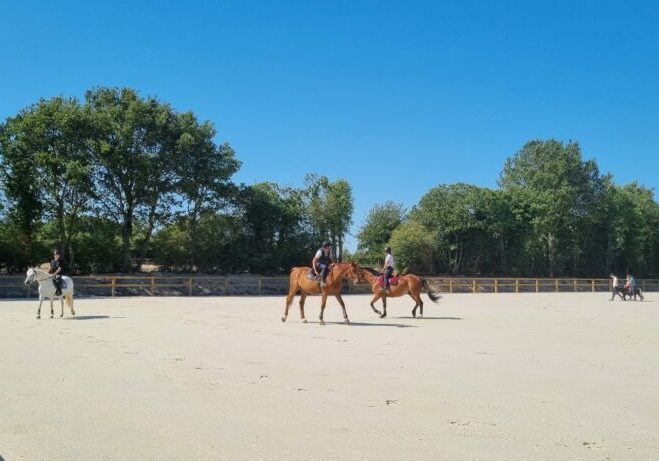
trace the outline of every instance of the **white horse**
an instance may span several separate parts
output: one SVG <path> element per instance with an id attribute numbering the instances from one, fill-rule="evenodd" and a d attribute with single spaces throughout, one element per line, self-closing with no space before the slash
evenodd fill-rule
<path id="1" fill-rule="evenodd" d="M 61 302 L 61 318 L 64 314 L 64 300 L 66 299 L 68 305 L 71 311 L 71 315 L 75 316 L 73 304 L 73 292 L 74 287 L 72 279 L 66 276 L 61 276 L 66 285 L 62 290 L 62 296 L 55 296 L 56 288 L 53 282 L 53 276 L 46 271 L 36 268 L 29 268 L 26 274 L 25 285 L 35 282 L 39 282 L 39 306 L 37 312 L 37 319 L 41 318 L 40 314 L 42 302 L 47 297 L 50 301 L 51 314 L 50 318 L 54 317 L 53 303 L 54 299 L 59 298 Z"/>

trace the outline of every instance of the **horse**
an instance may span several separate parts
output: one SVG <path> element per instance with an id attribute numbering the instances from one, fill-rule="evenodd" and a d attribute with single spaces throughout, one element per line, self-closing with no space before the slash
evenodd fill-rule
<path id="1" fill-rule="evenodd" d="M 360 278 L 364 277 L 371 285 L 374 296 L 370 303 L 372 310 L 382 318 L 386 317 L 386 297 L 399 297 L 407 294 L 415 301 L 415 305 L 412 311 L 412 316 L 416 319 L 416 314 L 417 306 L 420 310 L 420 318 L 423 318 L 423 301 L 421 297 L 422 290 L 425 289 L 429 298 L 436 304 L 442 297 L 432 290 L 425 279 L 413 274 L 407 274 L 398 277 L 398 283 L 395 285 L 390 285 L 389 289 L 385 292 L 382 291 L 382 286 L 380 283 L 381 274 L 374 269 L 365 267 L 360 269 L 358 273 Z M 383 312 L 379 311 L 373 304 L 382 297 L 383 307 Z"/>
<path id="2" fill-rule="evenodd" d="M 634 301 L 636 301 L 638 295 L 643 302 L 644 298 L 641 288 L 637 287 L 633 289 L 634 288 L 628 287 L 623 287 L 622 291 L 621 289 L 621 294 L 623 301 L 627 301 L 627 296 L 629 296 L 630 300 L 631 300 L 633 296 Z"/>
<path id="3" fill-rule="evenodd" d="M 64 314 L 64 302 L 65 298 L 73 317 L 75 314 L 73 303 L 74 284 L 70 277 L 64 276 L 62 278 L 66 285 L 62 290 L 62 295 L 55 297 L 56 288 L 53 282 L 51 274 L 41 269 L 35 267 L 33 268 L 28 268 L 24 283 L 26 286 L 36 281 L 39 285 L 39 306 L 37 312 L 37 319 L 41 318 L 40 314 L 42 303 L 45 298 L 49 298 L 51 313 L 50 318 L 54 317 L 53 303 L 54 299 L 59 298 L 61 302 L 61 318 Z"/>
<path id="4" fill-rule="evenodd" d="M 325 325 L 323 318 L 327 297 L 331 295 L 335 296 L 342 308 L 344 320 L 346 324 L 350 324 L 344 302 L 341 296 L 342 283 L 344 278 L 350 278 L 356 283 L 358 279 L 357 271 L 358 267 L 355 263 L 349 262 L 332 264 L 329 269 L 326 279 L 326 285 L 321 288 L 317 280 L 309 278 L 311 268 L 307 267 L 295 267 L 291 269 L 289 281 L 289 291 L 286 300 L 285 310 L 284 314 L 281 318 L 281 322 L 286 322 L 290 305 L 291 305 L 296 294 L 300 292 L 300 313 L 302 322 L 307 323 L 304 311 L 304 303 L 308 295 L 318 294 L 322 295 L 320 315 L 320 325 Z"/>

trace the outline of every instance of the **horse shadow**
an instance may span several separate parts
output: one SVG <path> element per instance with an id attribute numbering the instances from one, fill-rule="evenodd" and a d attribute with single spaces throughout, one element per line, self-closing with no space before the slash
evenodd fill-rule
<path id="1" fill-rule="evenodd" d="M 81 316 L 67 317 L 64 319 L 69 320 L 100 320 L 114 318 L 125 318 L 123 317 L 111 317 L 107 315 L 79 315 Z"/>
<path id="2" fill-rule="evenodd" d="M 353 322 L 351 321 L 349 325 L 347 325 L 343 322 L 326 322 L 326 324 L 339 325 L 354 326 L 359 327 L 385 327 L 406 328 L 419 328 L 415 325 L 404 324 L 398 323 L 379 323 L 357 322 Z M 318 321 L 313 323 L 319 323 Z"/>
<path id="3" fill-rule="evenodd" d="M 417 317 L 415 318 L 411 316 L 405 316 L 401 317 L 396 317 L 394 318 L 403 319 L 424 320 L 463 320 L 463 318 L 461 317 L 431 317 L 427 316 L 421 317 Z"/>

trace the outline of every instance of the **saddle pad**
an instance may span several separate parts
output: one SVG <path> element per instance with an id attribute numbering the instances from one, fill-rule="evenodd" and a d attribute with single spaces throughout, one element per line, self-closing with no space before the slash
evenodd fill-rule
<path id="1" fill-rule="evenodd" d="M 393 276 L 389 278 L 389 284 L 392 286 L 394 286 L 398 284 L 400 276 Z M 384 287 L 385 283 L 384 282 L 384 276 L 381 275 L 378 280 L 379 280 L 379 282 L 380 286 Z"/>

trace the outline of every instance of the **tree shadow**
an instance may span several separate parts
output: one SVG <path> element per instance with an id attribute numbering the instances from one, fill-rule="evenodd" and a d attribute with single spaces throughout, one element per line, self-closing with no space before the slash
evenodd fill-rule
<path id="1" fill-rule="evenodd" d="M 94 320 L 107 319 L 111 318 L 110 316 L 104 315 L 81 315 L 83 316 L 67 317 L 64 319 L 69 320 Z M 111 317 L 113 318 L 123 318 L 125 317 Z"/>

